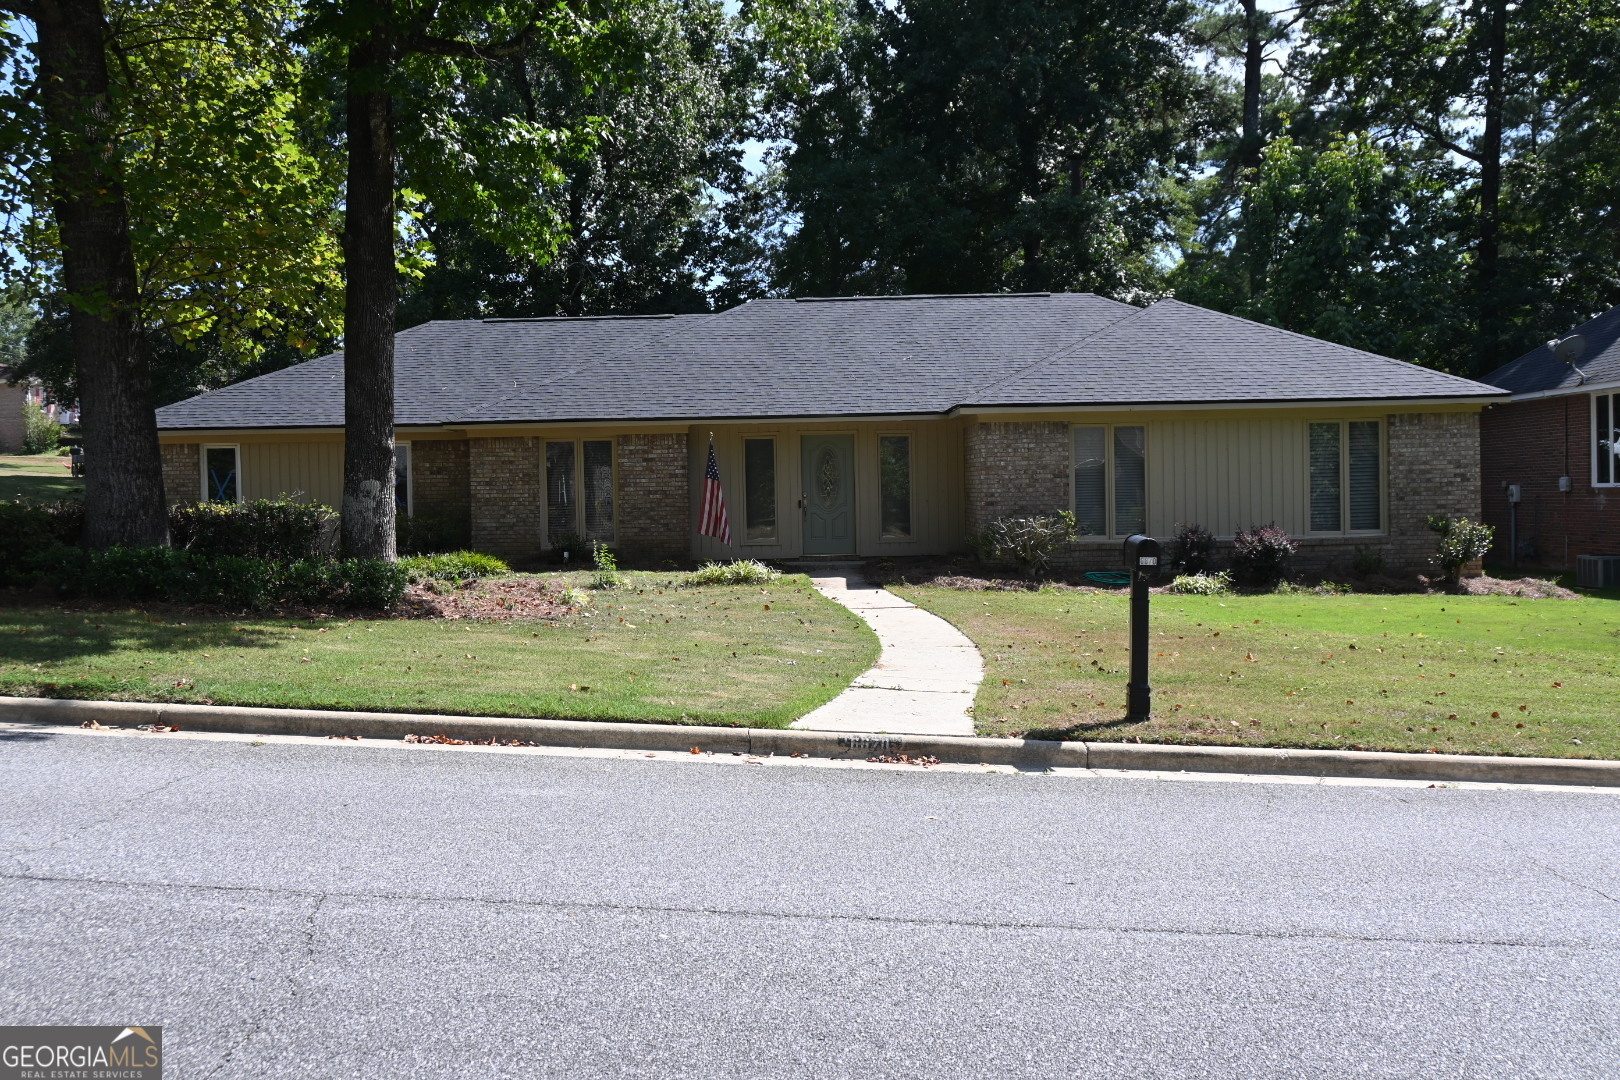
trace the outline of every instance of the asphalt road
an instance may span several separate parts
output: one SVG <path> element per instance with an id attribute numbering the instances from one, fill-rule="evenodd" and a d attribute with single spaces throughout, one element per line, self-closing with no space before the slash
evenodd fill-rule
<path id="1" fill-rule="evenodd" d="M 1612 1078 L 1620 1075 L 1620 796 L 1588 793 L 1210 783 L 727 763 L 68 734 L 0 735 L 0 1023 L 161 1024 L 175 1078 L 448 1077 L 1347 1078 Z"/>

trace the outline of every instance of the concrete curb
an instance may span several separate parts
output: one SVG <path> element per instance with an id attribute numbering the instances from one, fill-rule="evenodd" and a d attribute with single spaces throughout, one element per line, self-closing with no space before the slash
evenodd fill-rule
<path id="1" fill-rule="evenodd" d="M 350 735 L 401 740 L 406 734 L 440 734 L 465 740 L 510 739 L 543 745 L 635 750 L 687 751 L 694 747 L 718 753 L 773 754 L 862 759 L 882 755 L 934 756 L 944 761 L 1001 765 L 1033 770 L 1059 767 L 1162 772 L 1194 772 L 1620 787 L 1620 761 L 1121 743 L 1096 743 L 647 724 L 357 712 L 9 697 L 0 696 L 0 721 L 75 726 L 91 721 L 107 726 L 168 725 L 191 731 L 291 735 Z"/>

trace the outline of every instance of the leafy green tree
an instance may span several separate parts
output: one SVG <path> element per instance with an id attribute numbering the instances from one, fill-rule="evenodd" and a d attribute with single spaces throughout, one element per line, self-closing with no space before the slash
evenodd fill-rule
<path id="1" fill-rule="evenodd" d="M 1416 359 L 1451 370 L 1467 370 L 1473 363 L 1465 340 L 1458 340 L 1455 328 L 1471 316 L 1466 303 L 1467 265 L 1457 245 L 1435 242 L 1456 234 L 1459 214 L 1451 187 L 1455 167 L 1407 148 L 1387 148 L 1367 136 L 1336 137 L 1326 147 L 1313 147 L 1286 135 L 1274 139 L 1263 153 L 1255 175 L 1245 182 L 1244 244 L 1189 251 L 1172 276 L 1180 299 L 1386 355 Z"/>
<path id="2" fill-rule="evenodd" d="M 560 184 L 550 195 L 561 219 L 557 250 L 547 254 L 500 244 L 475 223 L 429 205 L 422 224 L 433 255 L 419 282 L 407 286 L 400 319 L 405 326 L 428 318 L 694 311 L 710 307 L 711 291 L 734 278 L 726 270 L 731 195 L 746 187 L 740 148 L 750 116 L 751 72 L 739 19 L 728 17 L 718 0 L 646 0 L 600 22 L 577 55 L 535 50 L 495 69 L 466 106 L 487 117 L 513 115 L 553 131 L 590 131 L 591 144 L 559 160 Z M 414 180 L 407 160 L 405 185 L 425 189 L 431 179 Z"/>
<path id="3" fill-rule="evenodd" d="M 345 454 L 341 539 L 349 556 L 390 559 L 396 558 L 394 486 L 394 335 L 398 320 L 400 217 L 419 193 L 399 186 L 399 160 L 438 214 L 470 222 L 495 243 L 539 258 L 556 249 L 561 218 L 548 196 L 561 179 L 557 160 L 572 151 L 570 138 L 514 112 L 492 113 L 466 108 L 468 97 L 480 94 L 497 69 L 540 49 L 568 52 L 585 38 L 582 15 L 571 8 L 504 4 L 490 0 L 334 0 L 313 4 L 303 33 L 335 63 L 344 101 L 346 170 L 343 243 L 345 392 Z"/>
<path id="4" fill-rule="evenodd" d="M 104 480 L 117 498 L 154 502 L 161 518 L 162 496 L 151 403 L 174 399 L 297 358 L 336 337 L 339 313 L 336 155 L 316 137 L 324 105 L 288 35 L 297 6 L 278 0 L 247 6 L 215 0 L 114 1 L 93 32 L 106 82 L 102 106 L 112 141 L 102 151 L 103 172 L 119 177 L 119 188 L 96 189 L 98 243 L 106 245 L 109 230 L 120 232 L 131 262 L 122 300 L 72 288 L 71 215 L 55 193 L 62 186 L 49 155 L 58 144 L 44 88 L 49 36 L 41 25 L 34 57 L 14 47 L 14 93 L 4 102 L 6 122 L 16 139 L 0 183 L 13 214 L 4 236 L 24 258 L 13 270 L 16 286 L 38 299 L 45 316 L 32 329 L 23 371 L 43 378 L 60 400 L 81 400 L 87 449 L 97 462 L 87 484 L 87 514 L 98 515 Z M 108 387 L 108 368 L 83 348 L 75 323 L 111 316 L 128 357 L 116 369 L 124 380 Z M 121 446 L 140 446 L 134 455 L 102 444 L 111 418 Z M 159 539 L 155 524 L 147 520 L 143 541 Z M 137 483 L 119 475 L 124 468 L 141 470 Z M 73 46 L 74 62 L 96 63 Z"/>
<path id="5" fill-rule="evenodd" d="M 1148 293 L 1159 288 L 1159 255 L 1170 241 L 1174 201 L 1169 181 L 1189 168 L 1206 128 L 1204 86 L 1188 63 L 1190 7 L 1172 0 L 953 0 L 926 4 L 851 0 L 840 48 L 812 61 L 806 90 L 784 108 L 783 206 L 799 225 L 782 250 L 777 284 L 797 291 L 822 293 L 1090 289 L 1120 297 Z"/>

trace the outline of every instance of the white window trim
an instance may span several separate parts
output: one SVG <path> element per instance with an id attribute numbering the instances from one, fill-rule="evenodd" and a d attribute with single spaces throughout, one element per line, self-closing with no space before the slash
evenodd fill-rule
<path id="1" fill-rule="evenodd" d="M 1112 544 L 1133 534 L 1117 532 L 1114 439 L 1114 429 L 1119 428 L 1141 428 L 1143 432 L 1143 486 L 1144 530 L 1148 525 L 1148 510 L 1151 505 L 1149 425 L 1142 422 L 1118 423 L 1074 422 L 1069 425 L 1067 434 L 1070 465 L 1068 472 L 1068 487 L 1069 511 L 1079 513 L 1075 501 L 1075 471 L 1076 467 L 1074 429 L 1081 427 L 1099 427 L 1105 430 L 1104 448 L 1105 514 L 1108 532 L 1100 535 L 1079 535 L 1075 542 L 1081 544 Z"/>
<path id="2" fill-rule="evenodd" d="M 397 448 L 403 445 L 406 449 L 407 464 L 406 479 L 406 503 L 404 512 L 407 517 L 414 517 L 414 486 L 416 467 L 414 446 L 412 440 L 396 440 L 396 457 L 395 468 L 398 469 L 398 461 Z"/>
<path id="3" fill-rule="evenodd" d="M 202 444 L 199 449 L 199 486 L 200 502 L 216 501 L 210 498 L 208 470 L 208 451 L 215 449 L 232 449 L 235 457 L 235 472 L 236 503 L 240 504 L 245 501 L 245 495 L 243 479 L 241 446 L 238 442 L 230 444 Z"/>
<path id="4" fill-rule="evenodd" d="M 1609 482 L 1599 483 L 1597 477 L 1597 465 L 1602 449 L 1596 436 L 1597 410 L 1597 398 L 1603 396 L 1610 398 L 1610 430 L 1620 429 L 1620 418 L 1616 414 L 1616 410 L 1620 408 L 1620 387 L 1606 392 L 1594 392 L 1588 395 L 1590 402 L 1587 428 L 1592 438 L 1592 452 L 1589 467 L 1589 479 L 1593 488 L 1604 490 L 1620 488 L 1620 456 L 1615 457 L 1611 466 L 1611 477 L 1616 477 Z"/>
<path id="5" fill-rule="evenodd" d="M 1306 464 L 1304 472 L 1305 488 L 1305 522 L 1307 529 L 1304 535 L 1312 537 L 1380 537 L 1388 535 L 1389 509 L 1389 471 L 1388 448 L 1389 424 L 1386 417 L 1358 417 L 1309 419 L 1304 422 Z M 1379 502 L 1380 524 L 1376 529 L 1351 529 L 1347 527 L 1351 518 L 1349 466 L 1349 422 L 1375 420 L 1379 425 Z M 1343 528 L 1336 530 L 1318 531 L 1310 529 L 1311 506 L 1309 449 L 1310 429 L 1313 424 L 1337 423 L 1340 430 L 1339 450 L 1340 518 Z"/>
<path id="6" fill-rule="evenodd" d="M 742 433 L 737 437 L 741 460 L 739 472 L 740 478 L 739 488 L 741 496 L 739 503 L 741 529 L 735 533 L 733 538 L 739 547 L 779 546 L 784 542 L 782 537 L 784 517 L 781 502 L 781 438 L 775 431 L 755 434 Z M 747 539 L 748 486 L 747 467 L 747 442 L 764 440 L 772 443 L 773 483 L 773 500 L 776 523 L 772 537 Z"/>
<path id="7" fill-rule="evenodd" d="M 916 442 L 915 433 L 908 431 L 879 431 L 876 436 L 878 476 L 877 481 L 879 542 L 893 544 L 913 544 L 918 542 L 915 470 L 915 452 Z M 882 511 L 882 439 L 889 437 L 905 437 L 908 441 L 908 515 L 911 531 L 907 536 L 891 535 L 883 532 Z"/>
<path id="8" fill-rule="evenodd" d="M 550 546 L 552 539 L 550 534 L 548 469 L 545 446 L 549 443 L 570 442 L 574 444 L 573 480 L 577 494 L 575 505 L 575 519 L 571 530 L 588 547 L 594 541 L 584 537 L 585 488 L 584 479 L 584 444 L 588 442 L 608 442 L 611 446 L 613 509 L 612 536 L 603 542 L 611 547 L 618 543 L 618 527 L 621 507 L 619 480 L 620 458 L 616 436 L 569 438 L 540 438 L 539 465 L 543 544 Z"/>

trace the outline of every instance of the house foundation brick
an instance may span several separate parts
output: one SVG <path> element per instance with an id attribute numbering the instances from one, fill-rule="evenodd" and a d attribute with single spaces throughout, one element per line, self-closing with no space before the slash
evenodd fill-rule
<path id="1" fill-rule="evenodd" d="M 160 446 L 162 471 L 166 502 L 170 505 L 197 502 L 200 496 L 201 482 L 200 443 L 165 443 Z"/>
<path id="2" fill-rule="evenodd" d="M 518 563 L 536 563 L 542 554 L 544 501 L 541 479 L 540 439 L 529 437 L 469 439 L 469 511 L 472 548 Z"/>
<path id="3" fill-rule="evenodd" d="M 664 560 L 684 561 L 689 556 L 690 530 L 688 439 L 687 434 L 623 434 L 617 439 L 618 497 L 617 549 L 624 561 L 654 564 Z"/>
<path id="4" fill-rule="evenodd" d="M 472 504 L 470 476 L 470 444 L 468 440 L 416 440 L 411 445 L 413 515 L 423 528 L 432 532 L 440 547 L 463 547 L 470 541 Z"/>
<path id="5" fill-rule="evenodd" d="M 1062 422 L 991 422 L 969 426 L 964 438 L 967 533 L 975 536 L 991 522 L 1003 517 L 1054 513 L 1071 505 L 1068 487 L 1070 470 L 1069 425 Z"/>

